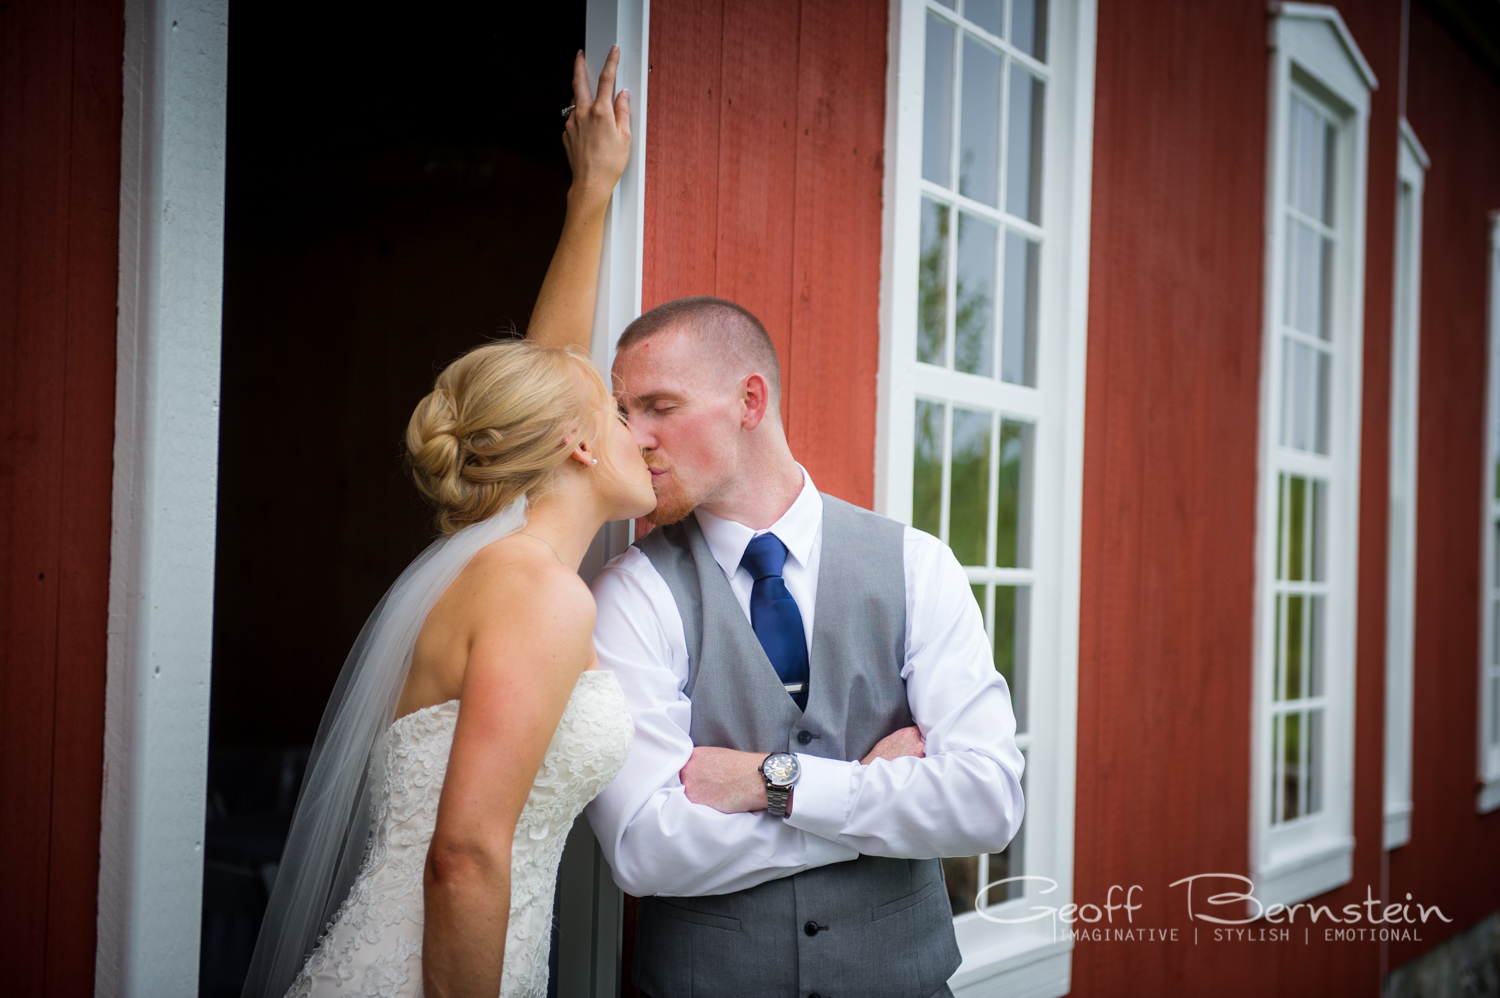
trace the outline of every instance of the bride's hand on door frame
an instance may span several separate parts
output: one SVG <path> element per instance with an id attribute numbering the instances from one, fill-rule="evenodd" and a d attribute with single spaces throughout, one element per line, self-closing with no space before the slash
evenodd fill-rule
<path id="1" fill-rule="evenodd" d="M 573 173 L 563 228 L 529 323 L 527 338 L 543 346 L 575 346 L 587 351 L 590 346 L 606 210 L 614 188 L 628 161 L 630 149 L 630 114 L 628 90 L 612 97 L 620 53 L 614 45 L 599 78 L 598 97 L 591 96 L 583 52 L 575 57 L 573 77 L 574 107 L 569 116 L 562 137 Z"/>
<path id="2" fill-rule="evenodd" d="M 580 50 L 575 58 L 572 81 L 574 109 L 566 121 L 562 138 L 573 175 L 569 196 L 570 202 L 581 201 L 579 206 L 607 202 L 628 161 L 631 141 L 629 93 L 625 90 L 614 96 L 614 87 L 620 54 L 618 45 L 612 47 L 599 77 L 597 90 L 591 94 L 584 53 Z"/>

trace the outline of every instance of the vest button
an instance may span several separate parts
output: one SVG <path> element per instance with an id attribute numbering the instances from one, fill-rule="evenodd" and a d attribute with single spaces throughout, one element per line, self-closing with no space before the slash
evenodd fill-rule
<path id="1" fill-rule="evenodd" d="M 811 741 L 813 736 L 809 731 L 803 730 L 798 733 L 797 740 L 800 744 L 805 745 Z"/>
<path id="2" fill-rule="evenodd" d="M 819 931 L 819 925 L 814 921 L 810 920 L 804 924 L 804 930 L 805 934 L 811 937 L 817 935 Z M 809 996 L 809 998 L 813 998 L 813 996 Z"/>
<path id="3" fill-rule="evenodd" d="M 818 993 L 811 993 L 808 998 L 822 998 L 822 996 Z"/>

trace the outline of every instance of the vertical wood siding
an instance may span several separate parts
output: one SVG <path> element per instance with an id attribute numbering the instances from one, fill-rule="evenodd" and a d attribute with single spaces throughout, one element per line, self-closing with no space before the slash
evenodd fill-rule
<path id="1" fill-rule="evenodd" d="M 783 364 L 783 414 L 793 450 L 822 489 L 868 508 L 873 497 L 887 7 L 877 0 L 851 4 L 786 0 L 660 0 L 652 6 L 643 307 L 686 295 L 713 294 L 739 302 L 763 319 Z"/>
<path id="2" fill-rule="evenodd" d="M 9 773 L 0 797 L 0 895 L 0 963 L 6 967 L 6 993 L 21 995 L 92 995 L 101 782 L 112 458 L 123 10 L 119 2 L 21 0 L 0 6 L 0 435 L 0 699 L 0 752 Z"/>
<path id="3" fill-rule="evenodd" d="M 1194 948 L 1183 888 L 1167 885 L 1193 873 L 1248 871 L 1257 467 L 1262 340 L 1268 63 L 1265 4 L 1252 0 L 1206 6 L 1183 0 L 1121 0 L 1099 8 L 1081 610 L 1075 901 L 1102 904 L 1111 885 L 1142 884 L 1147 925 L 1180 927 L 1182 944 L 1080 944 L 1073 952 L 1073 994 L 1366 994 L 1379 989 L 1380 944 L 1293 942 L 1261 945 L 1211 942 L 1212 926 L 1199 920 L 1200 944 Z M 1333 907 L 1380 895 L 1388 405 L 1400 0 L 1338 5 L 1383 87 L 1373 95 L 1368 183 L 1355 754 L 1354 872 L 1351 883 L 1316 899 Z"/>
<path id="4" fill-rule="evenodd" d="M 1485 405 L 1484 382 L 1488 355 L 1486 316 L 1488 212 L 1500 209 L 1500 80 L 1487 72 L 1421 2 L 1411 3 L 1407 116 L 1432 160 L 1426 178 L 1423 218 L 1418 479 L 1412 843 L 1390 853 L 1390 894 L 1401 901 L 1407 892 L 1455 918 L 1452 925 L 1432 925 L 1422 944 L 1393 944 L 1389 963 L 1394 968 L 1500 906 L 1500 813 L 1476 815 L 1477 673 L 1480 656 L 1480 575 Z"/>

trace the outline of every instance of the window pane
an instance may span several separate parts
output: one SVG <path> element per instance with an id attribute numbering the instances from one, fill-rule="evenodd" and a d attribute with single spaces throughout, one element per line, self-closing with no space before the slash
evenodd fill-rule
<path id="1" fill-rule="evenodd" d="M 1294 700 L 1302 698 L 1304 647 L 1306 636 L 1304 632 L 1305 621 L 1304 614 L 1306 597 L 1299 595 L 1283 595 L 1285 630 L 1279 643 L 1285 677 L 1284 696 L 1285 700 Z"/>
<path id="2" fill-rule="evenodd" d="M 1000 117 L 1001 55 L 967 34 L 964 40 L 961 101 L 960 193 L 992 206 L 998 206 Z"/>
<path id="3" fill-rule="evenodd" d="M 1006 211 L 1035 223 L 1040 223 L 1041 183 L 1045 84 L 1019 64 L 1012 61 L 1009 80 L 1010 91 L 1008 105 Z"/>
<path id="4" fill-rule="evenodd" d="M 1306 577 L 1306 531 L 1307 479 L 1300 476 L 1284 476 L 1287 484 L 1284 500 L 1287 504 L 1288 539 L 1287 544 L 1287 579 L 1291 581 L 1304 581 Z"/>
<path id="5" fill-rule="evenodd" d="M 995 565 L 999 567 L 1030 567 L 1031 497 L 1033 471 L 1032 424 L 1011 420 L 1002 420 L 999 458 L 997 528 Z"/>
<path id="6" fill-rule="evenodd" d="M 1306 769 L 1307 801 L 1306 810 L 1310 815 L 1322 811 L 1322 781 L 1321 776 L 1323 728 L 1324 711 L 1316 710 L 1307 714 L 1308 736 L 1308 747 Z"/>
<path id="7" fill-rule="evenodd" d="M 964 857 L 942 859 L 944 875 L 952 912 L 955 916 L 974 909 L 974 903 L 979 889 L 978 876 L 978 857 Z"/>
<path id="8" fill-rule="evenodd" d="M 1285 322 L 1298 331 L 1328 339 L 1327 303 L 1332 257 L 1332 242 L 1303 222 L 1294 220 L 1288 226 L 1288 241 Z"/>
<path id="9" fill-rule="evenodd" d="M 1294 94 L 1291 99 L 1291 142 L 1288 187 L 1289 201 L 1296 210 L 1307 217 L 1327 224 L 1331 223 L 1331 200 L 1328 196 L 1332 169 L 1332 130 L 1327 121 L 1300 97 Z"/>
<path id="10" fill-rule="evenodd" d="M 953 413 L 949 512 L 949 544 L 962 565 L 984 566 L 987 534 L 990 454 L 993 416 L 989 413 L 973 411 L 954 407 Z"/>
<path id="11" fill-rule="evenodd" d="M 1016 233 L 1007 232 L 1005 237 L 1004 282 L 1001 376 L 1008 383 L 1032 386 L 1036 384 L 1035 359 L 1036 352 L 1039 245 Z"/>
<path id="12" fill-rule="evenodd" d="M 1280 717 L 1272 716 L 1272 764 L 1271 768 L 1272 782 L 1271 790 L 1272 802 L 1272 824 L 1282 820 L 1281 803 L 1282 805 L 1281 784 L 1283 776 L 1281 761 L 1282 722 Z"/>
<path id="13" fill-rule="evenodd" d="M 1284 671 L 1283 639 L 1284 595 L 1277 593 L 1274 598 L 1274 628 L 1275 640 L 1273 644 L 1273 669 L 1272 696 L 1274 701 L 1284 700 L 1284 687 L 1282 683 Z"/>
<path id="14" fill-rule="evenodd" d="M 1003 21 L 1004 0 L 965 0 L 963 15 L 967 18 L 995 35 L 1004 35 Z"/>
<path id="15" fill-rule="evenodd" d="M 1314 449 L 1318 454 L 1329 454 L 1329 436 L 1330 420 L 1329 415 L 1330 393 L 1331 359 L 1327 352 L 1319 350 L 1316 354 L 1315 422 Z"/>
<path id="16" fill-rule="evenodd" d="M 1313 582 L 1326 582 L 1326 511 L 1328 486 L 1326 482 L 1315 479 L 1312 482 L 1312 506 L 1310 520 L 1311 543 L 1310 544 L 1311 568 L 1309 576 Z"/>
<path id="17" fill-rule="evenodd" d="M 1047 17 L 1047 0 L 1012 0 L 1012 28 L 1011 41 L 1018 48 L 1041 61 L 1045 61 L 1046 51 Z"/>
<path id="18" fill-rule="evenodd" d="M 917 353 L 920 361 L 936 364 L 945 364 L 947 281 L 947 253 L 949 218 L 949 208 L 923 198 L 921 212 L 921 241 L 919 261 L 918 318 Z"/>
<path id="19" fill-rule="evenodd" d="M 998 228 L 993 224 L 975 216 L 960 213 L 959 218 L 955 331 L 955 367 L 962 372 L 994 377 L 995 310 L 994 295 L 996 281 Z"/>
<path id="20" fill-rule="evenodd" d="M 917 399 L 916 406 L 913 481 L 913 509 L 912 526 L 936 536 L 940 536 L 941 524 L 942 457 L 944 408 L 943 404 Z"/>
<path id="21" fill-rule="evenodd" d="M 1283 716 L 1282 749 L 1282 793 L 1281 810 L 1283 820 L 1291 820 L 1301 815 L 1302 772 L 1301 761 L 1301 715 L 1294 713 Z"/>
<path id="22" fill-rule="evenodd" d="M 1325 351 L 1298 341 L 1289 336 L 1283 338 L 1283 386 L 1281 443 L 1294 449 L 1327 454 L 1329 445 L 1329 408 L 1331 359 Z"/>
<path id="23" fill-rule="evenodd" d="M 1023 822 L 1016 835 L 1002 852 L 989 854 L 986 884 L 990 885 L 1012 877 L 1018 877 L 1024 874 L 1024 849 L 1027 827 L 1024 817 Z M 1024 880 L 989 888 L 986 905 L 995 905 L 1007 900 L 1024 896 Z M 1030 768 L 1028 764 L 1022 772 L 1022 793 L 1026 793 Z"/>
<path id="24" fill-rule="evenodd" d="M 950 162 L 952 141 L 952 99 L 954 44 L 954 29 L 947 21 L 928 15 L 925 60 L 922 174 L 924 178 L 946 186 L 951 186 Z"/>
<path id="25" fill-rule="evenodd" d="M 1029 602 L 1030 588 L 1026 586 L 996 586 L 994 593 L 994 655 L 995 667 L 1005 679 L 1009 688 L 1018 734 L 1027 731 L 1027 699 L 1029 663 Z"/>
<path id="26" fill-rule="evenodd" d="M 1308 597 L 1310 612 L 1308 623 L 1308 696 L 1317 697 L 1324 695 L 1324 658 L 1321 644 L 1324 639 L 1324 609 L 1326 597 L 1315 595 Z"/>

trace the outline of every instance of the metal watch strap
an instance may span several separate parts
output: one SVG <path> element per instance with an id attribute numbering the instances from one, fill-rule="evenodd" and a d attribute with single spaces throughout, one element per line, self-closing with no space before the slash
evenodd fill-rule
<path id="1" fill-rule="evenodd" d="M 768 804 L 768 813 L 776 817 L 785 818 L 787 814 L 787 807 L 791 791 L 790 787 L 783 788 L 767 785 L 766 792 Z"/>

